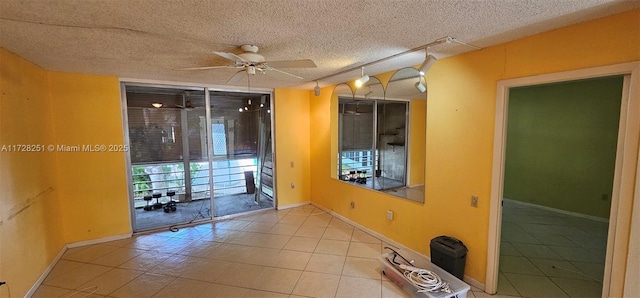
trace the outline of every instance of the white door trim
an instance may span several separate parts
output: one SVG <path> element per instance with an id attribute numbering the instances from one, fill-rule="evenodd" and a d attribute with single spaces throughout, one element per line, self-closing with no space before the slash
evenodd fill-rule
<path id="1" fill-rule="evenodd" d="M 630 243 L 635 247 L 630 247 L 629 234 L 631 226 L 633 199 L 640 196 L 640 190 L 635 190 L 635 184 L 640 168 L 638 163 L 639 153 L 638 148 L 640 132 L 640 61 L 620 64 L 561 72 L 499 81 L 497 85 L 496 112 L 494 135 L 490 210 L 485 291 L 490 294 L 496 293 L 498 280 L 498 265 L 500 253 L 501 205 L 503 194 L 507 115 L 509 88 L 515 87 L 617 75 L 625 75 L 622 99 L 614 181 L 603 287 L 603 297 L 622 297 L 625 285 L 625 273 L 627 278 L 638 278 L 639 266 L 627 261 L 627 254 L 640 249 L 636 241 Z M 636 272 L 626 272 L 628 270 Z"/>

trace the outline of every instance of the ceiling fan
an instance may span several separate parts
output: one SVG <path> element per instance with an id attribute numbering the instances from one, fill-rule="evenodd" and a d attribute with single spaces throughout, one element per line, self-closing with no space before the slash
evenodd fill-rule
<path id="1" fill-rule="evenodd" d="M 181 96 L 181 100 L 182 104 L 179 104 L 167 105 L 163 103 L 159 102 L 155 102 L 151 104 L 153 107 L 158 108 L 181 109 L 184 110 L 189 111 L 200 108 L 201 107 L 196 107 L 192 104 L 191 97 L 191 92 L 189 91 L 184 91 L 184 92 Z"/>
<path id="2" fill-rule="evenodd" d="M 214 51 L 213 53 L 234 62 L 229 65 L 209 66 L 201 67 L 183 68 L 178 70 L 203 70 L 223 68 L 231 68 L 240 69 L 226 82 L 229 84 L 239 81 L 245 74 L 250 75 L 254 75 L 258 72 L 265 75 L 269 71 L 274 71 L 300 79 L 304 79 L 302 77 L 283 71 L 277 68 L 317 68 L 316 64 L 311 59 L 293 60 L 268 61 L 261 55 L 257 53 L 259 48 L 254 45 L 243 45 L 239 48 L 244 52 L 239 54 L 235 54 L 227 52 L 220 52 Z"/>
<path id="3" fill-rule="evenodd" d="M 349 110 L 346 106 L 343 106 L 343 113 L 354 115 L 361 115 L 361 113 L 359 109 L 359 101 L 356 101 L 355 110 Z M 352 106 L 352 104 L 349 105 Z"/>
<path id="4" fill-rule="evenodd" d="M 175 107 L 182 109 L 191 110 L 193 109 L 192 102 L 191 104 L 190 92 L 186 90 L 182 96 L 182 105 L 175 105 Z"/>

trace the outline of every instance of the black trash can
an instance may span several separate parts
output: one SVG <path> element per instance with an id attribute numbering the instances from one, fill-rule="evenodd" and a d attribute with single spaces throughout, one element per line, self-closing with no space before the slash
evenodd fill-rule
<path id="1" fill-rule="evenodd" d="M 443 235 L 432 239 L 430 245 L 431 262 L 441 268 L 455 276 L 459 279 L 463 280 L 467 249 L 463 242 L 455 238 Z"/>

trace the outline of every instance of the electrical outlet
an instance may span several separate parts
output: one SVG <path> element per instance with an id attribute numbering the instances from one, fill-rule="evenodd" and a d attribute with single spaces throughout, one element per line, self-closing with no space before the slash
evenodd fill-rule
<path id="1" fill-rule="evenodd" d="M 478 196 L 471 196 L 471 204 L 469 204 L 473 207 L 477 208 L 478 206 Z"/>
<path id="2" fill-rule="evenodd" d="M 391 210 L 387 210 L 387 212 L 386 216 L 388 220 L 393 220 L 394 216 L 394 212 Z"/>
<path id="3" fill-rule="evenodd" d="M 350 207 L 351 209 L 355 208 L 355 204 L 352 200 L 350 203 Z"/>

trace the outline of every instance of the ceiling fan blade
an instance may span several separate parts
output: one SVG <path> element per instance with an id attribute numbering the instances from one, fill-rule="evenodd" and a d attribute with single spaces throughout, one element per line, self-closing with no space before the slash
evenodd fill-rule
<path id="1" fill-rule="evenodd" d="M 272 67 L 268 67 L 270 68 L 267 68 L 267 70 L 271 70 L 274 71 L 287 75 L 294 77 L 298 79 L 302 80 L 303 78 L 299 76 L 286 72 Z"/>
<path id="2" fill-rule="evenodd" d="M 225 83 L 228 84 L 233 84 L 238 82 L 244 77 L 245 71 L 246 70 L 241 70 L 237 72 Z"/>
<path id="3" fill-rule="evenodd" d="M 314 68 L 318 67 L 316 65 L 312 60 L 308 59 L 303 59 L 301 60 L 288 60 L 272 61 L 268 61 L 264 63 L 271 67 L 282 68 Z"/>
<path id="4" fill-rule="evenodd" d="M 220 52 L 214 51 L 213 53 L 217 55 L 232 61 L 234 61 L 249 62 L 243 58 L 235 54 L 226 52 Z"/>
<path id="5" fill-rule="evenodd" d="M 224 65 L 226 66 L 214 66 L 196 67 L 185 68 L 173 69 L 176 70 L 206 70 L 210 69 L 227 68 L 236 68 L 236 66 Z"/>

